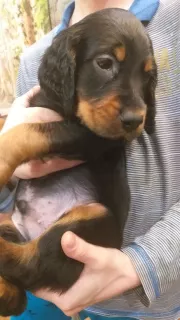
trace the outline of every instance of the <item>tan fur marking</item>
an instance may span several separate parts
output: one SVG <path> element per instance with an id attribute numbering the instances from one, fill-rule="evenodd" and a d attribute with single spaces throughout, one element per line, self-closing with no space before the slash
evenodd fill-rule
<path id="1" fill-rule="evenodd" d="M 6 262 L 9 258 L 9 257 L 16 261 L 20 263 L 28 263 L 33 256 L 37 254 L 37 241 L 35 240 L 30 242 L 26 244 L 18 244 L 10 242 L 7 241 L 2 238 L 0 238 L 0 259 L 3 263 L 4 260 Z"/>
<path id="2" fill-rule="evenodd" d="M 2 227 L 4 227 L 8 226 L 15 230 L 16 231 L 15 225 L 13 223 L 11 219 L 11 215 L 7 215 L 9 216 L 0 223 L 0 227 L 4 226 Z"/>
<path id="3" fill-rule="evenodd" d="M 9 213 L 0 213 L 0 224 L 4 223 L 2 222 L 6 222 L 10 220 L 11 220 L 11 215 L 13 214 Z"/>
<path id="4" fill-rule="evenodd" d="M 144 71 L 147 72 L 151 71 L 153 68 L 153 62 L 152 58 L 147 58 L 149 59 L 145 62 Z"/>
<path id="5" fill-rule="evenodd" d="M 33 258 L 36 256 L 38 256 L 38 250 L 37 246 L 38 242 L 38 239 L 35 240 L 30 242 L 24 245 L 22 245 L 23 249 L 23 251 L 20 258 L 20 263 L 24 264 L 28 264 L 31 260 Z"/>
<path id="6" fill-rule="evenodd" d="M 14 307 L 19 300 L 20 299 L 19 295 L 19 291 L 16 286 L 7 281 L 1 277 L 0 278 L 0 299 L 2 299 L 7 302 L 9 303 L 11 308 Z M 6 319 L 7 320 L 11 318 L 9 317 L 0 317 L 0 320 Z"/>
<path id="7" fill-rule="evenodd" d="M 116 97 L 112 96 L 104 98 L 100 101 L 96 102 L 92 101 L 86 101 L 82 99 L 79 100 L 77 115 L 86 126 L 91 130 L 97 134 L 103 137 L 114 139 L 125 137 L 128 141 L 140 135 L 143 129 L 146 115 L 146 110 L 141 110 L 137 108 L 132 108 L 133 112 L 143 116 L 144 120 L 142 124 L 137 129 L 133 131 L 128 133 L 124 130 L 122 122 L 119 116 L 119 112 L 121 107 L 120 103 Z"/>
<path id="8" fill-rule="evenodd" d="M 19 245 L 12 243 L 7 241 L 2 238 L 0 238 L 0 259 L 2 262 L 7 261 L 5 260 L 9 257 L 17 257 L 19 260 L 19 254 L 20 254 L 22 250 L 21 251 L 21 246 L 19 252 L 18 251 Z"/>
<path id="9" fill-rule="evenodd" d="M 84 206 L 79 206 L 73 209 L 62 217 L 57 223 L 59 225 L 70 224 L 77 221 L 85 221 L 97 218 L 103 217 L 106 213 L 107 212 L 105 207 L 103 205 L 94 203 L 95 204 L 92 204 Z"/>
<path id="10" fill-rule="evenodd" d="M 126 51 L 124 46 L 119 46 L 114 49 L 114 53 L 118 61 L 124 61 L 126 56 Z"/>
<path id="11" fill-rule="evenodd" d="M 16 286 L 15 286 L 1 277 L 0 278 L 0 299 L 4 296 L 8 295 L 7 296 L 11 295 L 9 296 L 15 296 L 16 298 L 17 291 Z"/>
<path id="12" fill-rule="evenodd" d="M 104 137 L 115 138 L 122 136 L 123 132 L 120 119 L 118 118 L 120 107 L 120 103 L 115 96 L 106 97 L 100 101 L 95 102 L 93 101 L 86 101 L 82 99 L 79 100 L 77 115 L 86 126 L 91 130 L 97 134 Z"/>
<path id="13" fill-rule="evenodd" d="M 5 119 L 4 118 L 0 118 L 0 131 L 1 131 L 4 125 L 5 121 Z"/>
<path id="14" fill-rule="evenodd" d="M 48 152 L 49 148 L 49 144 L 48 140 L 44 134 L 35 130 L 31 124 L 21 124 L 16 126 L 0 136 L 0 187 L 6 184 L 11 177 L 15 169 L 19 165 L 24 161 L 31 159 L 36 158 L 39 153 Z M 37 128 L 38 130 L 38 124 L 36 124 Z"/>

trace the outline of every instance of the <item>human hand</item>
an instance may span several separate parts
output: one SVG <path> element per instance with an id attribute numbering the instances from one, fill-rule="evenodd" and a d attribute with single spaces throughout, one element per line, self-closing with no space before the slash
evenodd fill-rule
<path id="1" fill-rule="evenodd" d="M 37 296 L 53 303 L 63 311 L 67 316 L 72 316 L 89 306 L 111 298 L 121 294 L 140 285 L 140 280 L 128 256 L 117 249 L 108 249 L 92 245 L 86 242 L 71 232 L 67 232 L 63 236 L 61 242 L 63 250 L 67 256 L 84 263 L 85 265 L 83 272 L 77 282 L 65 293 L 61 295 L 50 291 L 39 290 L 36 294 Z"/>
<path id="2" fill-rule="evenodd" d="M 39 107 L 35 107 L 31 108 L 30 105 L 31 101 L 39 91 L 41 87 L 36 86 L 28 92 L 22 96 L 16 99 L 15 100 L 12 105 L 9 113 L 5 123 L 2 129 L 0 134 L 3 134 L 11 128 L 19 124 L 24 123 L 43 122 L 58 121 L 62 120 L 59 114 L 51 110 L 45 108 Z M 39 160 L 33 160 L 27 163 L 20 166 L 15 170 L 14 175 L 19 178 L 26 179 L 37 178 L 48 174 L 57 171 L 70 168 L 77 165 L 81 163 L 80 161 L 69 161 L 64 159 L 56 158 L 50 159 L 48 158 L 43 161 Z"/>

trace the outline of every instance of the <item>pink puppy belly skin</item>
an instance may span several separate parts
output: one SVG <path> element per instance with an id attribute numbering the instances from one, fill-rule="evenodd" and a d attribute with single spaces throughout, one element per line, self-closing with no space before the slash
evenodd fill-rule
<path id="1" fill-rule="evenodd" d="M 89 203 L 96 202 L 97 198 L 88 172 L 85 165 L 80 166 L 72 169 L 54 173 L 42 178 L 27 180 L 21 180 L 17 189 L 15 206 L 14 211 L 12 216 L 12 220 L 16 227 L 27 241 L 38 237 L 51 225 L 56 221 L 64 214 L 76 206 Z"/>

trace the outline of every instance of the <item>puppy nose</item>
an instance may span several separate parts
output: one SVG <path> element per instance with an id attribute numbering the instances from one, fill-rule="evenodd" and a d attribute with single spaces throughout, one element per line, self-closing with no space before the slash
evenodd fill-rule
<path id="1" fill-rule="evenodd" d="M 123 124 L 124 129 L 127 131 L 129 131 L 134 130 L 138 128 L 141 123 L 142 125 L 143 120 L 143 116 L 129 111 L 121 115 L 121 120 Z"/>

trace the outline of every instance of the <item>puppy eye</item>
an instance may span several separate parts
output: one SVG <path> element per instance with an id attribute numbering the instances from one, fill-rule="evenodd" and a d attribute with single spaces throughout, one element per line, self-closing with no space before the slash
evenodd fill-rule
<path id="1" fill-rule="evenodd" d="M 107 71 L 112 69 L 115 64 L 115 59 L 111 56 L 107 54 L 102 54 L 104 55 L 100 55 L 95 58 L 95 62 L 98 67 L 103 70 L 107 70 Z"/>
<path id="2" fill-rule="evenodd" d="M 93 64 L 97 74 L 100 77 L 102 82 L 110 81 L 112 79 L 118 74 L 119 70 L 119 64 L 113 56 L 108 54 L 102 54 L 97 56 L 96 56 L 94 60 L 93 59 Z"/>
<path id="3" fill-rule="evenodd" d="M 98 59 L 96 61 L 98 66 L 102 69 L 103 69 L 107 70 L 112 69 L 113 63 L 112 59 L 111 59 L 107 57 L 102 58 L 104 57 L 100 58 L 96 58 Z"/>

